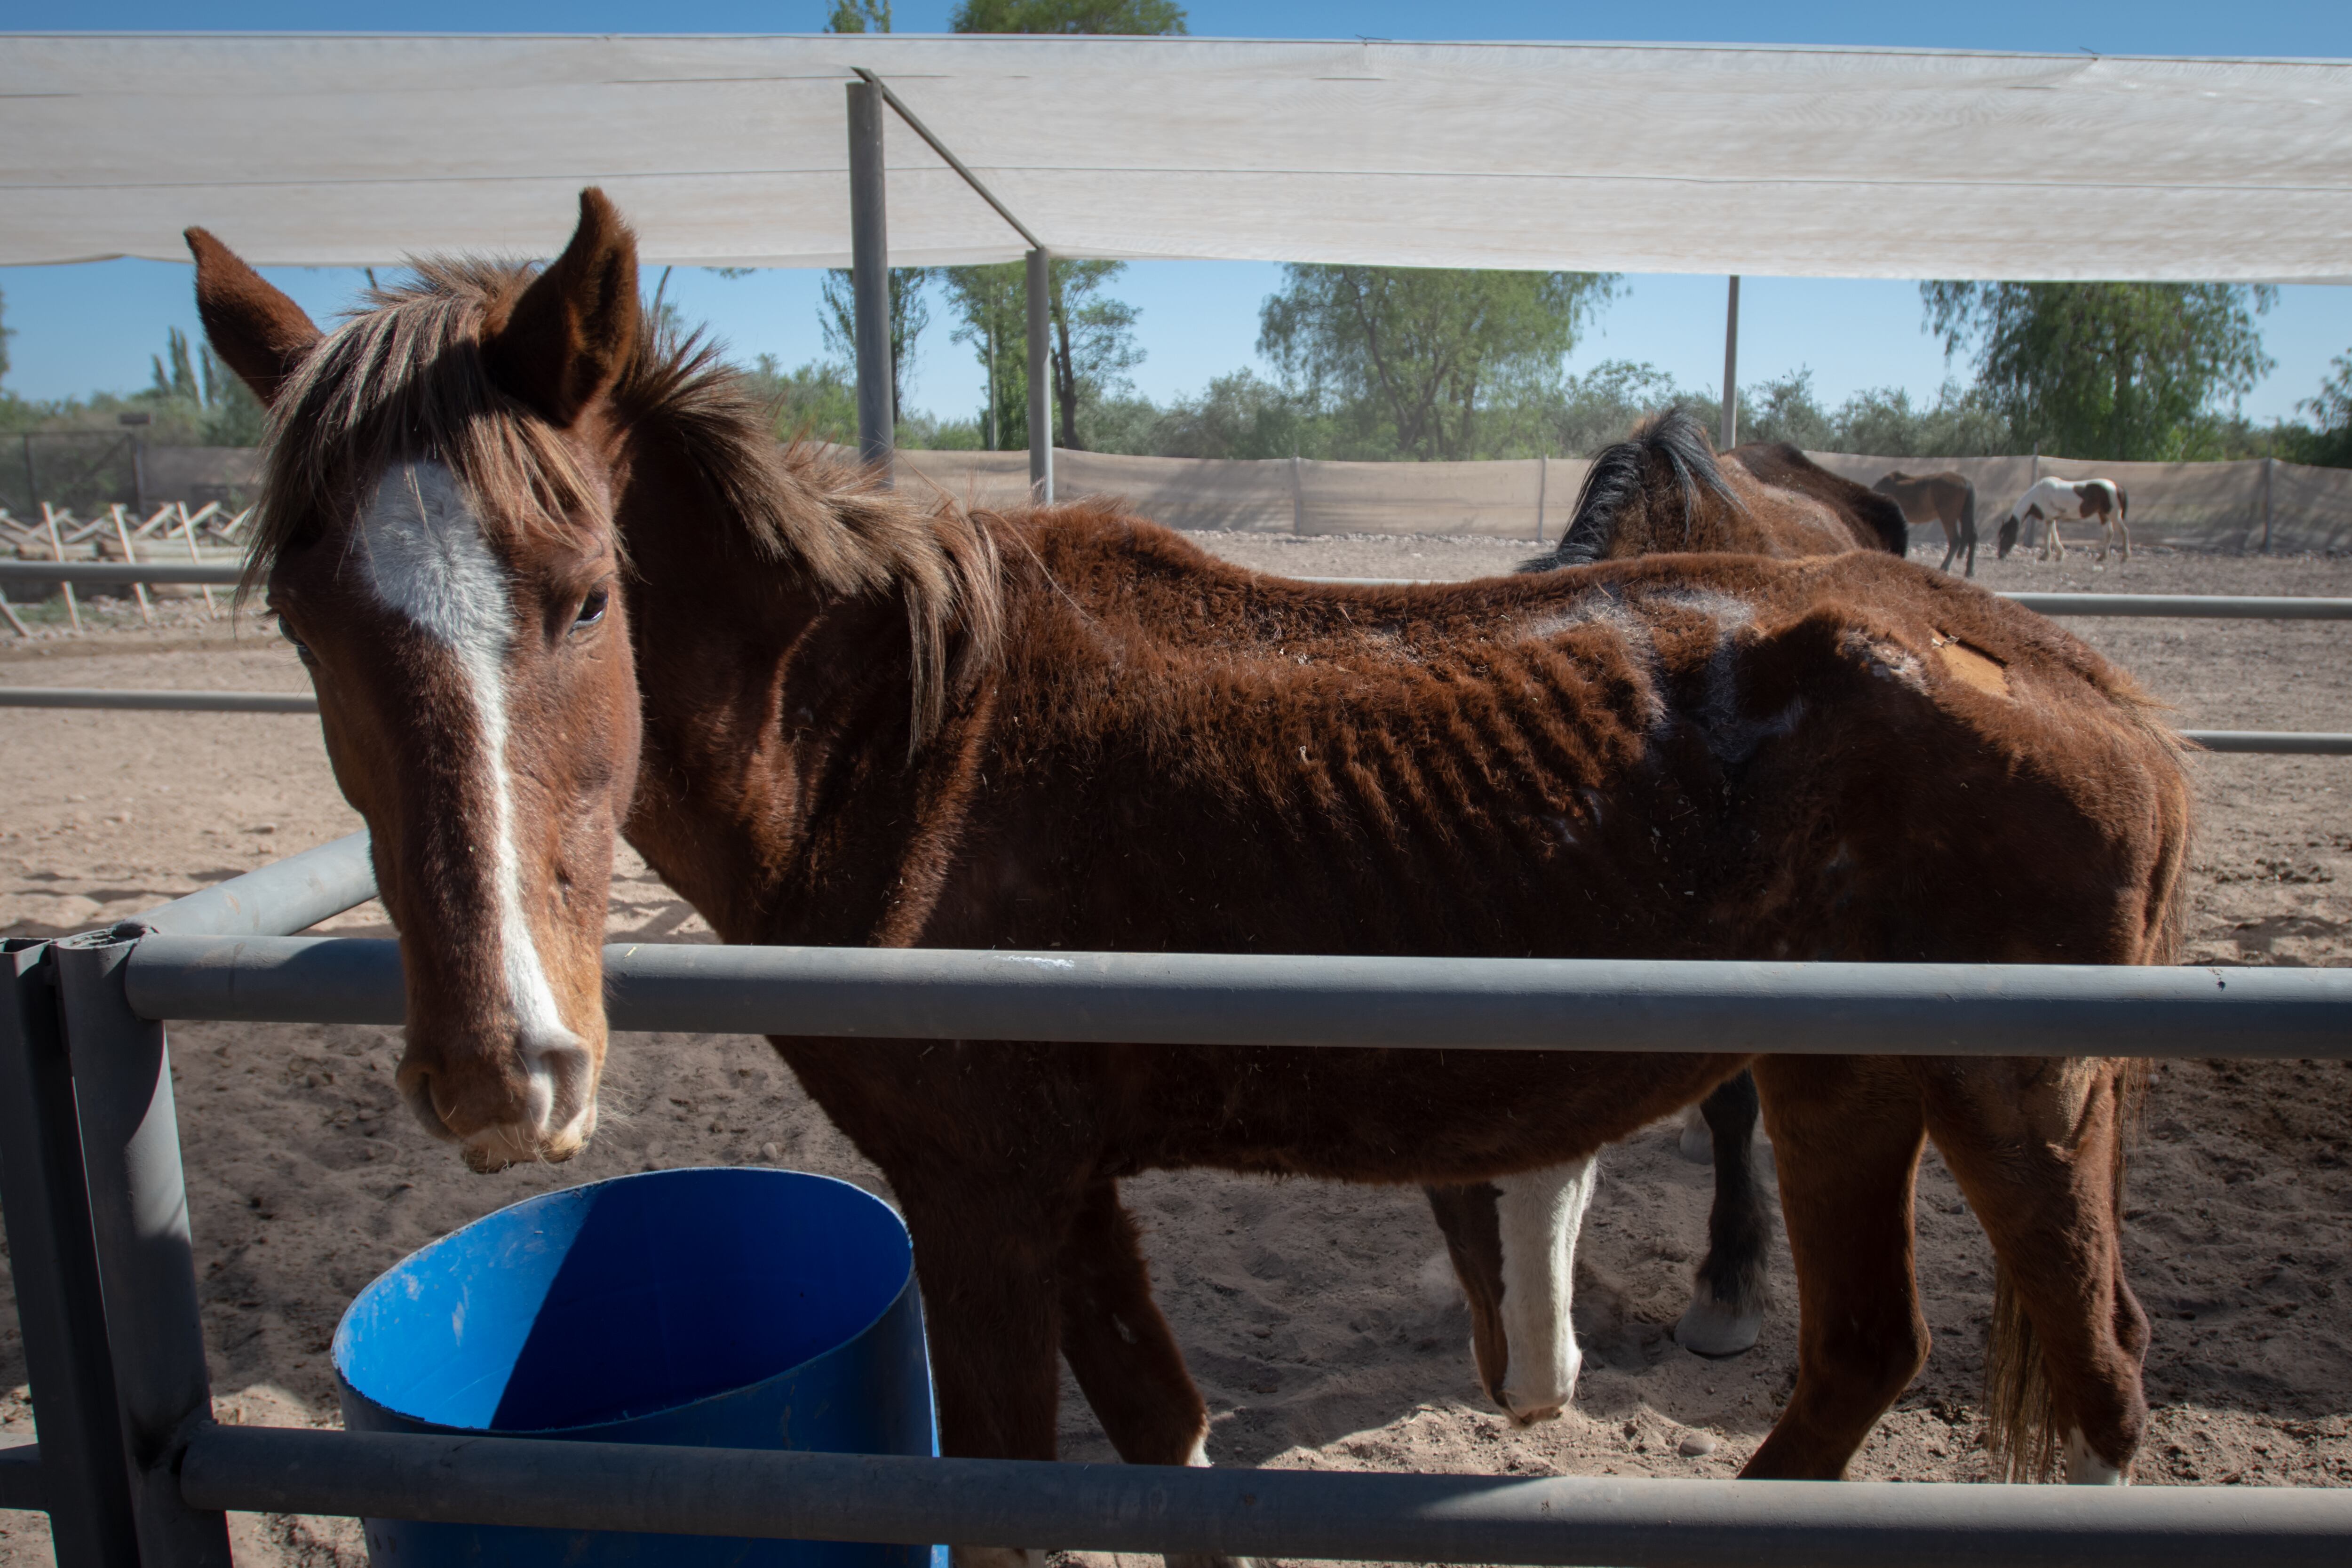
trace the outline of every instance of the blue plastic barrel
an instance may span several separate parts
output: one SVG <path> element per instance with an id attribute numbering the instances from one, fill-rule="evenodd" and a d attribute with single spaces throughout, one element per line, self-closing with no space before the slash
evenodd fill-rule
<path id="1" fill-rule="evenodd" d="M 533 1198 L 481 1219 L 416 1252 L 365 1288 L 341 1319 L 332 1345 L 343 1419 L 349 1430 L 509 1435 L 593 1441 L 912 1455 L 937 1453 L 931 1393 L 908 1234 L 890 1207 L 852 1184 L 812 1174 L 761 1169 L 684 1169 L 627 1176 Z M 375 1567 L 562 1568 L 926 1568 L 933 1554 L 921 1547 L 561 1531 L 369 1520 L 364 1531 Z"/>

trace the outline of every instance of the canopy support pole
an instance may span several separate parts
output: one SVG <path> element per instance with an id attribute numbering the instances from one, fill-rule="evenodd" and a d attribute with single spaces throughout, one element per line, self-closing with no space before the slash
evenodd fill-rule
<path id="1" fill-rule="evenodd" d="M 1054 499 L 1053 452 L 1051 413 L 1050 252 L 1039 246 L 1026 255 L 1026 291 L 1030 479 L 1034 500 L 1038 504 L 1050 504 Z"/>
<path id="2" fill-rule="evenodd" d="M 1738 404 L 1737 355 L 1740 277 L 1732 274 L 1728 280 L 1722 406 L 1720 450 L 1728 451 L 1738 444 Z"/>
<path id="3" fill-rule="evenodd" d="M 880 466 L 887 485 L 895 429 L 891 359 L 890 296 L 886 221 L 886 167 L 882 99 L 872 83 L 862 81 L 847 85 L 853 260 L 854 321 L 860 461 Z"/>
<path id="4" fill-rule="evenodd" d="M 862 81 L 851 87 L 854 128 L 860 86 L 877 95 L 1028 244 L 1026 280 L 1030 447 L 1030 477 L 1034 499 L 1042 505 L 1053 500 L 1051 406 L 1050 296 L 1050 253 L 1045 244 L 937 137 L 875 73 L 864 68 L 852 68 Z M 877 108 L 874 135 L 877 249 L 879 242 L 880 134 Z M 858 293 L 861 351 L 864 345 L 865 293 Z M 856 132 L 853 128 L 853 194 L 856 189 Z M 864 359 L 861 352 L 861 424 L 864 407 Z M 994 382 L 991 378 L 991 407 L 994 405 Z"/>

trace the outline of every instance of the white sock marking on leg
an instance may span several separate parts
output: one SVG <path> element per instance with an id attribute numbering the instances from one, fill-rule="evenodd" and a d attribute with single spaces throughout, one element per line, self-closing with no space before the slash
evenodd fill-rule
<path id="1" fill-rule="evenodd" d="M 2120 1468 L 2099 1456 L 2090 1448 L 2080 1428 L 2070 1428 L 2066 1434 L 2063 1448 L 2064 1480 L 2071 1485 L 2128 1485 L 2127 1479 Z"/>
<path id="2" fill-rule="evenodd" d="M 1500 1307 L 1508 1354 L 1503 1394 L 1507 1408 L 1524 1420 L 1556 1414 L 1572 1399 L 1580 1362 L 1571 1318 L 1574 1247 L 1597 1177 L 1597 1157 L 1496 1181 L 1504 1291 Z"/>

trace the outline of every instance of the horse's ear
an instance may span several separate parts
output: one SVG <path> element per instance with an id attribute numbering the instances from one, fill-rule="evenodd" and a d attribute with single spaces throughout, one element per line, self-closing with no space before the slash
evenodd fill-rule
<path id="1" fill-rule="evenodd" d="M 518 298 L 503 320 L 491 322 L 481 349 L 489 375 L 499 385 L 559 427 L 568 426 L 614 383 L 635 350 L 640 327 L 635 236 L 600 189 L 590 187 L 581 193 L 579 224 L 568 247 Z"/>
<path id="2" fill-rule="evenodd" d="M 195 296 L 199 315 L 214 350 L 266 406 L 274 403 L 286 381 L 323 336 L 301 308 L 203 227 L 190 227 L 184 237 L 196 262 Z"/>

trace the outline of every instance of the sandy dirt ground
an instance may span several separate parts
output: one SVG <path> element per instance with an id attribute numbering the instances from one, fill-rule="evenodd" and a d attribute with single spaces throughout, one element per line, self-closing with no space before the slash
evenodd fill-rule
<path id="1" fill-rule="evenodd" d="M 1472 1379 L 1466 1315 L 1440 1260 L 1439 1237 L 1417 1193 L 1173 1173 L 1132 1182 L 1162 1300 L 1213 1411 L 1213 1454 L 1224 1463 L 1350 1468 L 1730 1476 L 1755 1446 L 1793 1383 L 1793 1282 L 1782 1252 L 1762 1345 L 1725 1363 L 1690 1357 L 1669 1339 L 1703 1237 L 1709 1173 L 1680 1160 L 1664 1126 L 1610 1153 L 1579 1258 L 1577 1321 L 1587 1358 L 1574 1411 L 1556 1422 L 1518 1429 L 1486 1405 Z M 333 1424 L 328 1338 L 345 1302 L 373 1276 L 426 1240 L 527 1194 L 643 1168 L 723 1163 L 784 1163 L 883 1187 L 757 1039 L 620 1036 L 606 1076 L 604 1131 L 572 1165 L 473 1177 L 397 1110 L 390 1079 L 400 1044 L 385 1028 L 198 1025 L 173 1031 L 175 1070 L 213 1379 L 224 1420 Z M 2352 1360 L 2342 1290 L 2352 1287 L 2352 1068 L 2342 1063 L 2190 1063 L 2158 1071 L 2131 1182 L 2130 1274 L 2157 1327 L 2147 1373 L 2155 1421 L 2137 1471 L 2143 1483 L 2352 1484 Z M 0 711 L 0 932 L 46 935 L 86 929 L 357 827 L 331 778 L 314 721 L 300 717 Z M 2352 765 L 2338 758 L 2196 758 L 2203 805 L 2189 957 L 2203 963 L 2341 964 L 2352 954 Z M 2337 623 L 2073 622 L 2174 708 L 2183 727 L 2352 730 L 2352 628 Z M 1990 1297 L 1989 1249 L 1932 1153 L 1919 1181 L 1919 1268 L 1935 1353 L 1853 1467 L 1858 1477 L 1946 1479 L 1982 1476 L 1980 1353 Z M 267 627 L 232 631 L 176 606 L 162 629 L 119 629 L 0 647 L 0 683 L 303 689 L 300 668 Z M 2352 561 L 2219 559 L 2150 552 L 2130 563 L 1985 564 L 1979 581 L 1997 588 L 2352 595 Z M 1457 578 L 1505 570 L 1528 548 L 1493 541 L 1200 535 L 1203 545 L 1255 568 L 1300 575 Z M 355 1565 L 364 1558 L 350 1521 L 237 1518 L 241 1563 Z M 613 928 L 651 939 L 709 940 L 708 928 L 630 856 L 615 880 Z M 30 1433 L 11 1285 L 0 1275 L 0 1432 Z M 0 1565 L 47 1561 L 40 1516 L 0 1512 Z M 1061 1420 L 1066 1457 L 1111 1457 L 1074 1385 Z M 386 935 L 380 908 L 341 916 L 336 928 Z"/>

